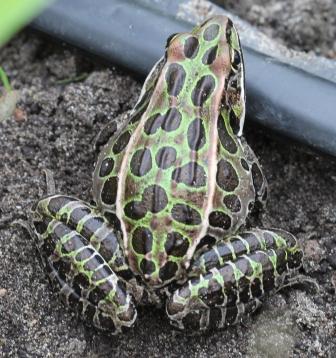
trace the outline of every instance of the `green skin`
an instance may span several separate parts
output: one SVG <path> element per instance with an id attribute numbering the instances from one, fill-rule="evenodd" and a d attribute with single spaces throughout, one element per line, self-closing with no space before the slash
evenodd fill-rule
<path id="1" fill-rule="evenodd" d="M 267 184 L 255 155 L 242 137 L 245 112 L 244 71 L 242 53 L 237 32 L 230 20 L 222 16 L 215 16 L 190 32 L 175 35 L 168 39 L 165 56 L 155 66 L 146 80 L 138 102 L 125 123 L 110 139 L 101 152 L 94 172 L 93 187 L 94 207 L 75 198 L 59 195 L 51 195 L 39 201 L 34 210 L 33 224 L 39 250 L 50 277 L 64 302 L 76 309 L 81 317 L 96 327 L 118 333 L 134 324 L 137 304 L 166 304 L 167 314 L 172 324 L 178 328 L 197 329 L 222 328 L 236 323 L 256 309 L 264 296 L 279 289 L 296 273 L 302 262 L 302 252 L 293 236 L 285 231 L 260 229 L 242 230 L 252 208 L 264 206 L 267 194 Z"/>

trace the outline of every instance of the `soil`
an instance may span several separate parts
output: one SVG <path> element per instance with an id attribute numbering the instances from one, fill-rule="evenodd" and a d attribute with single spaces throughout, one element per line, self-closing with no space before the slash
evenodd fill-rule
<path id="1" fill-rule="evenodd" d="M 21 98 L 14 116 L 0 123 L 0 355 L 8 357 L 82 357 L 137 356 L 236 357 L 240 356 L 267 357 L 334 357 L 336 353 L 336 170 L 334 159 L 310 153 L 306 150 L 246 121 L 245 136 L 260 159 L 270 187 L 270 197 L 267 208 L 260 219 L 263 226 L 283 228 L 295 234 L 306 252 L 302 274 L 318 283 L 319 292 L 312 283 L 285 289 L 268 299 L 260 310 L 243 324 L 223 331 L 193 336 L 174 331 L 170 326 L 163 310 L 141 309 L 136 327 L 128 333 L 115 337 L 88 328 L 63 306 L 51 288 L 39 260 L 33 241 L 25 230 L 14 224 L 18 220 L 25 220 L 32 204 L 46 192 L 42 169 L 49 168 L 54 174 L 57 192 L 75 195 L 86 200 L 90 199 L 91 175 L 97 154 L 94 150 L 93 143 L 100 129 L 106 124 L 133 106 L 140 92 L 141 84 L 120 69 L 103 67 L 88 61 L 84 56 L 24 31 L 0 51 L 0 63 L 9 75 L 13 87 L 20 92 Z M 224 1 L 237 13 L 287 45 L 331 57 L 336 56 L 334 0 L 255 1 Z"/>

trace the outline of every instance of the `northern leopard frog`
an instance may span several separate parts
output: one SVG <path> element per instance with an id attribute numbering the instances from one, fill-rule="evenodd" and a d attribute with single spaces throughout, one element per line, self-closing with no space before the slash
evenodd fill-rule
<path id="1" fill-rule="evenodd" d="M 257 308 L 264 295 L 282 287 L 285 279 L 301 266 L 302 252 L 293 236 L 282 230 L 246 229 L 244 225 L 249 214 L 256 205 L 264 204 L 267 194 L 267 185 L 256 157 L 242 136 L 245 113 L 244 70 L 242 52 L 237 32 L 231 21 L 224 16 L 214 16 L 188 33 L 177 34 L 168 39 L 165 55 L 155 66 L 145 82 L 140 98 L 125 125 L 112 136 L 101 152 L 94 171 L 93 196 L 97 206 L 92 206 L 78 199 L 61 195 L 52 195 L 42 199 L 35 206 L 33 223 L 39 249 L 50 277 L 65 302 L 77 310 L 79 315 L 97 327 L 117 333 L 134 324 L 137 314 L 136 305 L 142 303 L 166 304 L 167 315 L 173 324 L 180 328 L 196 329 L 221 328 L 238 322 Z"/>

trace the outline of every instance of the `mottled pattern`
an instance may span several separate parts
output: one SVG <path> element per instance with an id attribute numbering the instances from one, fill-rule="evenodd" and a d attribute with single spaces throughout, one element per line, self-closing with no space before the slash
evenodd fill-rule
<path id="1" fill-rule="evenodd" d="M 33 229 L 37 238 L 37 245 L 50 278 L 65 303 L 73 307 L 84 320 L 99 328 L 118 333 L 134 324 L 136 317 L 135 304 L 166 304 L 166 311 L 173 325 L 179 328 L 198 329 L 222 328 L 239 322 L 241 318 L 255 311 L 265 296 L 281 288 L 301 268 L 302 252 L 291 234 L 278 230 L 256 229 L 241 231 L 251 211 L 263 206 L 267 196 L 267 184 L 256 156 L 241 135 L 245 116 L 244 69 L 242 53 L 237 32 L 230 20 L 222 16 L 216 16 L 193 29 L 191 33 L 174 34 L 168 39 L 165 55 L 154 67 L 144 84 L 139 100 L 124 125 L 110 139 L 99 156 L 94 173 L 93 196 L 96 208 L 77 199 L 59 195 L 50 196 L 41 200 L 34 209 Z"/>

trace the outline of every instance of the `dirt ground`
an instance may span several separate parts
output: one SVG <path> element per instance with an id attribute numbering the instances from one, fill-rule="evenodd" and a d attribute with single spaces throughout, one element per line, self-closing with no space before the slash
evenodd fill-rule
<path id="1" fill-rule="evenodd" d="M 13 87 L 21 92 L 19 108 L 23 111 L 0 124 L 0 355 L 8 357 L 133 357 L 137 356 L 234 357 L 246 356 L 257 357 L 336 357 L 336 174 L 335 161 L 330 158 L 309 153 L 302 148 L 259 128 L 248 120 L 245 129 L 246 138 L 259 157 L 270 185 L 270 197 L 267 208 L 261 219 L 263 227 L 282 227 L 296 234 L 306 253 L 303 274 L 316 280 L 320 289 L 318 293 L 310 285 L 283 290 L 268 300 L 259 312 L 242 325 L 224 331 L 192 336 L 174 331 L 169 325 L 162 310 L 147 309 L 141 310 L 136 328 L 123 336 L 113 337 L 88 328 L 75 318 L 69 309 L 65 309 L 52 290 L 42 269 L 32 240 L 24 229 L 13 225 L 14 220 L 25 219 L 32 204 L 42 195 L 45 188 L 42 170 L 48 167 L 54 174 L 57 192 L 76 195 L 84 199 L 90 199 L 91 175 L 96 157 L 93 147 L 93 142 L 98 132 L 106 123 L 133 106 L 141 88 L 141 84 L 120 69 L 102 67 L 89 61 L 74 51 L 65 49 L 28 32 L 22 32 L 0 51 L 0 63 L 9 75 Z M 240 15 L 289 46 L 311 51 L 332 58 L 336 58 L 336 14 L 333 0 L 259 0 L 255 1 L 226 1 Z M 82 77 L 80 81 L 73 80 L 78 76 Z"/>

